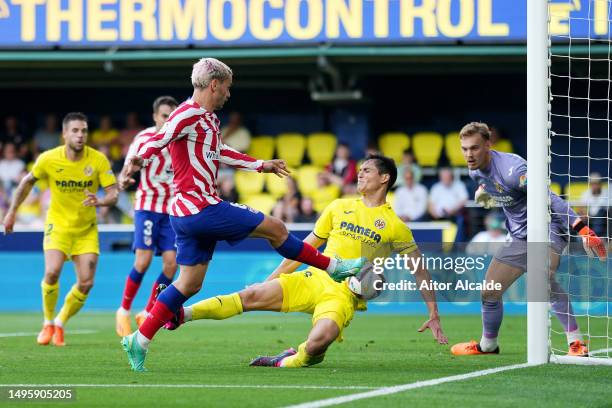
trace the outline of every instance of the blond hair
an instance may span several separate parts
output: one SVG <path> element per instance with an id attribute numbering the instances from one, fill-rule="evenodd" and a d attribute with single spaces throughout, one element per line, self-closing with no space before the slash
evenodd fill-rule
<path id="1" fill-rule="evenodd" d="M 215 79 L 222 81 L 232 77 L 233 73 L 231 69 L 224 63 L 214 58 L 203 58 L 196 62 L 193 66 L 191 81 L 194 88 L 207 88 L 213 79 Z"/>
<path id="2" fill-rule="evenodd" d="M 480 134 L 485 140 L 490 140 L 490 129 L 486 123 L 478 122 L 470 122 L 464 126 L 461 130 L 459 134 L 460 138 L 462 138 L 476 134 Z"/>

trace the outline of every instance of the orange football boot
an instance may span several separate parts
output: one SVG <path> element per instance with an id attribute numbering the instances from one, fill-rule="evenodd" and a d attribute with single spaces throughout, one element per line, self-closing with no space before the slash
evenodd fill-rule
<path id="1" fill-rule="evenodd" d="M 65 346 L 64 335 L 64 330 L 62 327 L 58 326 L 54 326 L 54 331 L 52 341 L 55 346 L 61 347 Z"/>
<path id="2" fill-rule="evenodd" d="M 577 340 L 576 340 L 569 345 L 569 350 L 567 354 L 569 356 L 588 357 L 589 353 L 587 345 L 583 341 Z"/>
<path id="3" fill-rule="evenodd" d="M 130 315 L 128 314 L 122 313 L 119 308 L 116 313 L 116 332 L 119 337 L 123 337 L 128 335 L 132 332 L 131 328 L 130 319 Z"/>
<path id="4" fill-rule="evenodd" d="M 470 355 L 491 354 L 499 354 L 499 346 L 494 350 L 490 352 L 485 352 L 481 350 L 479 342 L 472 340 L 470 342 L 460 343 L 456 344 L 451 347 L 451 353 L 454 355 Z"/>
<path id="5" fill-rule="evenodd" d="M 48 345 L 50 342 L 52 338 L 54 331 L 54 325 L 50 324 L 45 324 L 41 330 L 37 337 L 37 343 L 40 345 Z"/>
<path id="6" fill-rule="evenodd" d="M 149 313 L 144 310 L 135 315 L 135 320 L 137 324 L 137 325 L 139 328 L 146 319 L 148 314 Z M 132 333 L 127 333 L 130 334 Z"/>

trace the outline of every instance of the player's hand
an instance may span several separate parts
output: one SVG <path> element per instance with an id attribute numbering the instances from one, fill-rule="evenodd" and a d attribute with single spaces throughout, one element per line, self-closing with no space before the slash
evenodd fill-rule
<path id="1" fill-rule="evenodd" d="M 86 189 L 85 191 L 84 191 L 87 197 L 83 202 L 83 205 L 87 207 L 96 207 L 100 205 L 99 201 L 97 197 L 94 193 L 92 193 Z"/>
<path id="2" fill-rule="evenodd" d="M 602 239 L 596 235 L 596 233 L 586 225 L 583 221 L 579 219 L 572 227 L 574 231 L 580 235 L 582 239 L 585 251 L 589 257 L 593 258 L 596 254 L 602 262 L 605 262 L 607 258 L 607 250 L 605 245 Z"/>
<path id="3" fill-rule="evenodd" d="M 136 182 L 132 175 L 139 171 L 144 165 L 144 159 L 139 156 L 132 156 L 127 163 L 125 170 L 119 177 L 119 186 L 120 190 L 124 190 Z"/>
<path id="4" fill-rule="evenodd" d="M 13 211 L 9 211 L 5 216 L 2 224 L 4 225 L 4 234 L 7 235 L 13 232 L 15 221 L 16 223 L 16 215 Z"/>
<path id="5" fill-rule="evenodd" d="M 418 330 L 418 332 L 424 332 L 427 328 L 431 329 L 434 339 L 440 344 L 448 344 L 448 340 L 443 331 L 441 327 L 439 316 L 435 315 L 429 318 Z"/>
<path id="6" fill-rule="evenodd" d="M 290 172 L 288 169 L 285 161 L 281 159 L 270 160 L 264 161 L 262 168 L 262 173 L 273 173 L 277 175 L 277 176 L 281 178 L 284 176 L 289 176 Z"/>
<path id="7" fill-rule="evenodd" d="M 489 209 L 493 207 L 495 207 L 495 201 L 491 196 L 490 194 L 485 191 L 485 187 L 484 185 L 480 185 L 476 191 L 475 194 L 475 199 L 476 203 L 482 205 L 485 209 Z"/>

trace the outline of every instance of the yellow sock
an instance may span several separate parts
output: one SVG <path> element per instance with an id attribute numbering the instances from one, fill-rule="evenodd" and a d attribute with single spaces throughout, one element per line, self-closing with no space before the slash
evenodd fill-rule
<path id="1" fill-rule="evenodd" d="M 52 285 L 48 284 L 43 280 L 41 283 L 42 298 L 43 304 L 43 311 L 45 323 L 48 323 L 52 321 L 55 314 L 55 310 L 57 302 L 59 295 L 59 281 Z"/>
<path id="2" fill-rule="evenodd" d="M 77 286 L 73 285 L 69 293 L 65 296 L 64 304 L 58 315 L 56 319 L 63 325 L 82 308 L 88 295 L 80 292 Z"/>
<path id="3" fill-rule="evenodd" d="M 191 306 L 192 312 L 192 320 L 209 319 L 222 320 L 242 313 L 243 311 L 241 300 L 237 292 L 229 295 L 218 296 L 201 301 Z"/>
<path id="4" fill-rule="evenodd" d="M 306 351 L 306 342 L 299 345 L 297 353 L 294 355 L 283 359 L 281 363 L 281 367 L 296 368 L 312 366 L 321 362 L 324 360 L 325 353 L 315 356 L 309 355 Z"/>

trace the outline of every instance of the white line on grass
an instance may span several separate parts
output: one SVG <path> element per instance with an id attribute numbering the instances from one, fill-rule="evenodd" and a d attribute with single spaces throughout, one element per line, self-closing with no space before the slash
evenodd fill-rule
<path id="1" fill-rule="evenodd" d="M 260 385 L 255 384 L 251 385 L 227 384 L 0 384 L 0 387 L 59 387 L 70 388 L 74 387 L 87 388 L 227 388 L 272 389 L 313 389 L 336 390 L 371 390 L 381 388 L 370 386 L 336 386 L 314 385 L 268 385 L 264 384 Z"/>
<path id="2" fill-rule="evenodd" d="M 531 365 L 527 363 L 505 366 L 462 374 L 434 379 L 406 384 L 379 388 L 375 390 L 345 396 L 329 398 L 321 400 L 303 403 L 286 407 L 287 408 L 316 408 L 337 405 L 353 401 L 370 398 L 389 395 L 413 389 L 421 388 L 451 382 L 464 380 L 474 378 L 505 371 L 528 367 Z"/>
<path id="3" fill-rule="evenodd" d="M 605 349 L 601 349 L 590 351 L 589 354 L 591 355 L 604 354 L 608 354 L 606 353 L 612 352 L 612 348 L 603 348 Z"/>
<path id="4" fill-rule="evenodd" d="M 12 333 L 0 333 L 0 338 L 15 337 L 24 337 L 35 336 L 39 334 L 38 332 L 16 332 Z M 96 330 L 69 330 L 65 332 L 70 335 L 77 334 L 93 334 L 99 332 Z"/>

